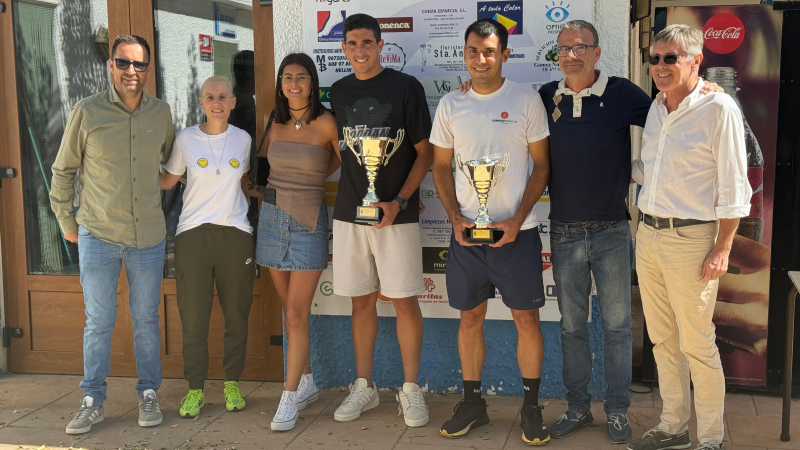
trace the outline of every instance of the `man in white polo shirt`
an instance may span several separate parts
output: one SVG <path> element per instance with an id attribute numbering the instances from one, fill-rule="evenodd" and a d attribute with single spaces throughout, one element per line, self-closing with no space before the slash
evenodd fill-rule
<path id="1" fill-rule="evenodd" d="M 663 408 L 660 423 L 628 446 L 628 450 L 652 450 L 686 448 L 692 446 L 687 426 L 691 415 L 690 380 L 694 386 L 698 441 L 697 450 L 723 450 L 725 380 L 715 339 L 715 328 L 712 322 L 719 277 L 727 271 L 729 254 L 739 219 L 749 214 L 752 191 L 747 178 L 747 162 L 742 115 L 731 97 L 718 93 L 700 95 L 704 83 L 697 74 L 702 60 L 703 35 L 700 29 L 684 25 L 670 25 L 654 37 L 650 60 L 652 76 L 660 92 L 650 108 L 644 131 L 641 162 L 633 166 L 634 177 L 643 187 L 637 198 L 642 220 L 637 232 L 636 261 L 644 311 L 657 365 Z"/>

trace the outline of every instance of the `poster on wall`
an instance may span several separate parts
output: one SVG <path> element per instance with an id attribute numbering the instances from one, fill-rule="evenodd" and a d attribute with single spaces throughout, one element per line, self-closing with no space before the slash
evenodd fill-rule
<path id="1" fill-rule="evenodd" d="M 342 50 L 343 24 L 348 14 L 365 13 L 375 17 L 380 23 L 384 45 L 380 58 L 382 65 L 416 77 L 423 86 L 432 118 L 441 98 L 469 78 L 463 59 L 464 32 L 471 23 L 481 18 L 494 18 L 509 30 L 510 59 L 503 66 L 503 76 L 536 89 L 549 81 L 563 78 L 555 57 L 556 38 L 565 21 L 579 19 L 593 21 L 593 0 L 531 0 L 499 1 L 451 0 L 397 0 L 393 2 L 374 0 L 351 0 L 331 1 L 303 0 L 303 49 L 315 62 L 320 78 L 320 94 L 327 107 L 330 85 L 353 72 Z M 451 229 L 451 224 L 437 195 L 430 172 L 420 186 L 420 198 L 426 208 L 420 216 L 425 293 L 418 296 L 424 317 L 459 318 L 459 312 L 449 306 L 446 290 L 445 274 Z M 540 311 L 541 320 L 555 321 L 560 320 L 550 258 L 549 225 L 549 195 L 546 191 L 535 207 L 540 222 L 539 229 L 543 247 L 542 253 L 546 304 Z M 312 314 L 351 315 L 351 300 L 333 294 L 332 273 L 335 257 L 331 257 L 329 268 L 323 272 L 311 309 Z M 503 304 L 497 291 L 497 298 L 489 299 L 488 319 L 511 319 L 510 311 Z M 330 177 L 326 186 L 326 203 L 331 218 L 338 185 L 338 173 Z M 395 314 L 391 302 L 380 300 L 378 306 L 379 315 L 391 316 Z"/>
<path id="2" fill-rule="evenodd" d="M 667 24 L 681 23 L 701 27 L 704 33 L 703 61 L 700 68 L 701 76 L 720 85 L 739 104 L 744 119 L 749 181 L 753 190 L 750 216 L 742 219 L 731 249 L 730 265 L 739 268 L 739 274 L 727 273 L 721 279 L 713 318 L 726 381 L 730 384 L 757 386 L 766 384 L 766 363 L 771 243 L 776 154 L 778 101 L 780 82 L 780 56 L 782 13 L 764 5 L 741 6 L 667 7 Z"/>

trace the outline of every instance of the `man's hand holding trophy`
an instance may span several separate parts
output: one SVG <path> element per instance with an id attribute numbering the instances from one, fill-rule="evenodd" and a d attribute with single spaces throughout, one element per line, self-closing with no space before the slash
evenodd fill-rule
<path id="1" fill-rule="evenodd" d="M 477 192 L 479 204 L 478 214 L 474 221 L 474 227 L 465 228 L 467 243 L 475 245 L 491 245 L 496 243 L 503 237 L 504 231 L 499 228 L 491 227 L 492 221 L 487 207 L 488 195 L 490 190 L 500 179 L 510 163 L 510 154 L 504 154 L 501 161 L 498 154 L 490 155 L 474 160 L 461 161 L 460 154 L 456 153 L 455 157 L 458 168 Z"/>

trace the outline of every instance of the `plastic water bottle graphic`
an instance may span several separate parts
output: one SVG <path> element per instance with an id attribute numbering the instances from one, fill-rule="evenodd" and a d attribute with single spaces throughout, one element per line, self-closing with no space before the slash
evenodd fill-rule
<path id="1" fill-rule="evenodd" d="M 750 215 L 741 219 L 737 230 L 737 234 L 758 242 L 762 242 L 764 225 L 763 216 L 763 173 L 764 161 L 762 152 L 755 136 L 744 115 L 737 93 L 739 89 L 736 84 L 736 72 L 734 68 L 726 67 L 716 67 L 705 69 L 703 77 L 706 81 L 717 83 L 729 95 L 733 98 L 741 112 L 745 130 L 745 139 L 747 154 L 747 163 L 748 169 L 747 174 L 753 193 L 751 200 L 751 206 Z"/>

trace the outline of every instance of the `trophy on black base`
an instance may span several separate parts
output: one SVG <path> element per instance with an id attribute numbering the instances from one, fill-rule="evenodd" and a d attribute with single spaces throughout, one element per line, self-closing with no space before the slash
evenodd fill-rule
<path id="1" fill-rule="evenodd" d="M 476 189 L 480 206 L 475 221 L 475 227 L 467 229 L 466 239 L 468 243 L 487 245 L 494 244 L 502 238 L 504 232 L 500 229 L 487 227 L 492 222 L 487 209 L 488 194 L 491 187 L 495 185 L 508 167 L 510 159 L 510 154 L 506 153 L 501 161 L 493 156 L 489 156 L 479 159 L 462 162 L 459 154 L 455 154 L 457 165 L 472 186 Z"/>
<path id="2" fill-rule="evenodd" d="M 355 155 L 360 165 L 365 167 L 369 183 L 367 194 L 362 201 L 361 205 L 357 207 L 355 223 L 374 224 L 380 223 L 384 211 L 379 207 L 373 207 L 372 204 L 380 201 L 375 191 L 375 181 L 380 167 L 387 164 L 389 159 L 398 149 L 404 137 L 405 129 L 399 129 L 395 140 L 388 137 L 376 137 L 370 136 L 369 129 L 359 127 L 355 129 L 348 127 L 343 127 L 343 133 L 346 144 Z M 389 144 L 394 144 L 390 153 Z"/>

